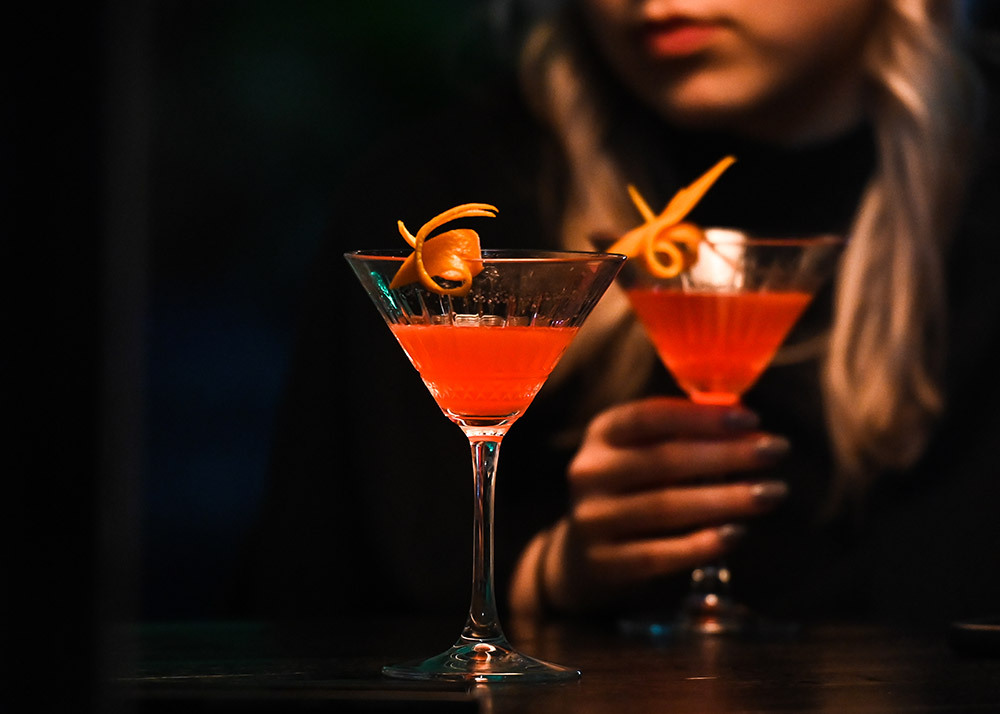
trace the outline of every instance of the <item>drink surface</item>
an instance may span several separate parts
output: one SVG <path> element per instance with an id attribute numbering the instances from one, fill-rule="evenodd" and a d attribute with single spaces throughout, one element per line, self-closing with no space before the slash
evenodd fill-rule
<path id="1" fill-rule="evenodd" d="M 578 328 L 558 327 L 484 325 L 409 325 L 397 324 L 390 327 L 442 410 L 449 414 L 470 417 L 511 417 L 524 411 L 542 386 L 576 332 Z"/>
<path id="2" fill-rule="evenodd" d="M 789 331 L 810 301 L 811 295 L 804 292 L 777 292 L 715 293 L 641 288 L 627 291 L 632 306 L 648 333 L 661 359 L 680 385 L 695 402 L 713 404 L 735 404 L 766 368 Z"/>

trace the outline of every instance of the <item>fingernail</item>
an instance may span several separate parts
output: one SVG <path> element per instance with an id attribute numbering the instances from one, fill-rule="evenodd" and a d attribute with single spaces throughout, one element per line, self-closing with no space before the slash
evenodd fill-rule
<path id="1" fill-rule="evenodd" d="M 723 421 L 726 428 L 735 431 L 753 430 L 759 426 L 760 421 L 756 413 L 744 410 L 733 410 L 726 412 L 723 416 Z"/>
<path id="2" fill-rule="evenodd" d="M 765 481 L 754 484 L 751 488 L 751 495 L 753 500 L 756 505 L 764 507 L 774 505 L 785 499 L 788 493 L 788 487 L 786 483 L 781 481 Z"/>
<path id="3" fill-rule="evenodd" d="M 769 435 L 760 437 L 757 441 L 754 448 L 757 455 L 762 458 L 770 459 L 780 457 L 789 451 L 790 447 L 789 441 L 783 437 Z"/>
<path id="4" fill-rule="evenodd" d="M 725 546 L 729 546 L 742 539 L 746 533 L 746 528 L 738 524 L 727 524 L 717 528 L 717 533 L 719 538 Z"/>

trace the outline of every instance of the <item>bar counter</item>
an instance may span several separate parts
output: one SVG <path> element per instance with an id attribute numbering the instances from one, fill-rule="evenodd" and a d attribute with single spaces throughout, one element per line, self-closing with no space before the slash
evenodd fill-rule
<path id="1" fill-rule="evenodd" d="M 512 642 L 527 654 L 580 668 L 582 676 L 577 682 L 554 684 L 451 684 L 400 681 L 382 677 L 382 665 L 432 655 L 450 647 L 463 622 L 425 621 L 353 621 L 341 623 L 272 624 L 244 622 L 149 623 L 124 631 L 136 654 L 131 669 L 113 682 L 113 694 L 136 712 L 210 712 L 383 711 L 615 713 L 660 711 L 675 714 L 729 712 L 1000 712 L 1000 657 L 995 649 L 978 648 L 975 630 L 907 631 L 857 625 L 831 625 L 798 629 L 765 638 L 706 637 L 661 642 L 623 634 L 612 624 L 509 624 L 505 629 Z"/>

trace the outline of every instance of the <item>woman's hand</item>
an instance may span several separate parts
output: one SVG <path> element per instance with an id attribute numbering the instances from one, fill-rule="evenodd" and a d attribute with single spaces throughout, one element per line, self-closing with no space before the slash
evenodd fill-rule
<path id="1" fill-rule="evenodd" d="M 543 603 L 562 612 L 577 612 L 605 604 L 637 584 L 659 576 L 687 571 L 724 554 L 744 531 L 739 521 L 771 511 L 786 495 L 785 483 L 753 479 L 752 472 L 772 464 L 789 449 L 786 439 L 758 431 L 756 415 L 740 407 L 701 406 L 682 399 L 660 397 L 631 402 L 608 409 L 593 419 L 568 472 L 572 504 L 570 513 L 551 530 L 538 535 L 523 554 L 513 583 L 512 604 L 517 612 L 537 611 Z"/>

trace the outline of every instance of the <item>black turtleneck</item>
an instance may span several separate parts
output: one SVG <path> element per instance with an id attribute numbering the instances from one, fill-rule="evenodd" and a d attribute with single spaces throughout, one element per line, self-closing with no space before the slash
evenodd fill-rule
<path id="1" fill-rule="evenodd" d="M 690 215 L 691 220 L 699 224 L 735 227 L 760 235 L 793 237 L 827 233 L 844 234 L 849 228 L 863 190 L 875 167 L 875 151 L 870 128 L 864 124 L 840 136 L 809 145 L 786 147 L 716 134 L 677 134 L 670 158 L 680 173 L 696 177 L 724 155 L 733 155 L 738 160 L 717 182 Z"/>

